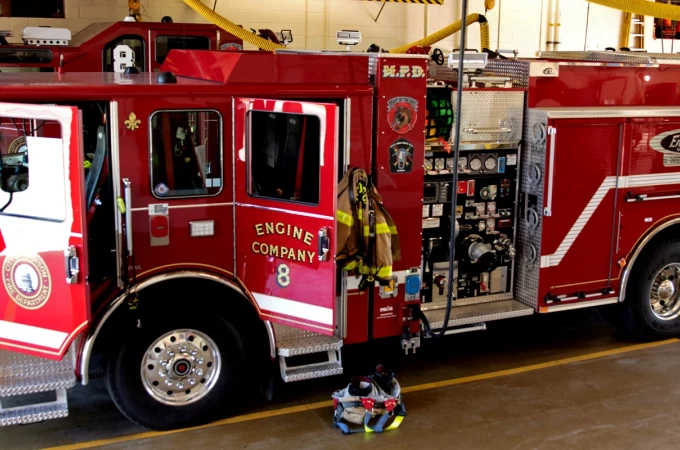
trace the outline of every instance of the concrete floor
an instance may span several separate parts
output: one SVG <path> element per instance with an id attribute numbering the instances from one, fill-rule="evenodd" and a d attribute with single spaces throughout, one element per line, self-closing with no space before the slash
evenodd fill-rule
<path id="1" fill-rule="evenodd" d="M 490 330 L 426 341 L 417 354 L 404 357 L 392 342 L 343 349 L 346 376 L 283 385 L 273 402 L 255 401 L 243 407 L 241 416 L 199 429 L 170 433 L 149 433 L 127 422 L 109 401 L 102 381 L 74 389 L 70 395 L 71 416 L 65 419 L 19 427 L 0 429 L 1 449 L 28 449 L 61 446 L 68 448 L 142 449 L 171 448 L 326 449 L 375 447 L 397 449 L 429 448 L 500 449 L 642 448 L 677 449 L 677 430 L 680 426 L 680 389 L 672 380 L 680 368 L 680 340 L 656 346 L 639 346 L 606 324 L 592 311 L 576 311 L 488 324 Z M 332 407 L 313 404 L 328 401 L 332 392 L 346 385 L 349 374 L 363 374 L 380 361 L 394 365 L 398 379 L 408 392 L 403 395 L 408 415 L 399 429 L 383 434 L 345 436 L 331 427 Z"/>

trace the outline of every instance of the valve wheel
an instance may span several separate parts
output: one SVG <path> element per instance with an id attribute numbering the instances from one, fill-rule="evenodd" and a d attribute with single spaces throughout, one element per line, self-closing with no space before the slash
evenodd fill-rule
<path id="1" fill-rule="evenodd" d="M 165 334 L 160 337 L 148 347 L 141 364 L 141 378 L 147 392 L 158 401 L 166 405 L 191 404 L 205 397 L 215 385 L 219 377 L 221 366 L 221 355 L 217 346 L 213 340 L 204 333 L 189 329 L 178 329 Z"/>
<path id="2" fill-rule="evenodd" d="M 671 263 L 662 268 L 653 279 L 649 297 L 650 304 L 654 315 L 661 320 L 671 320 L 680 316 L 680 263 Z"/>

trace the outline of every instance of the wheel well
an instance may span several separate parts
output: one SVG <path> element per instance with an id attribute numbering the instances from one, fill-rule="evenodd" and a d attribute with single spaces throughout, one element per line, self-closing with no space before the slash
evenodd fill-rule
<path id="1" fill-rule="evenodd" d="M 635 269 L 636 265 L 645 260 L 649 254 L 664 242 L 672 240 L 677 240 L 680 235 L 680 218 L 676 218 L 672 222 L 668 222 L 661 226 L 664 228 L 654 230 L 646 237 L 634 251 L 634 252 L 622 281 L 621 292 L 623 302 L 625 299 L 627 285 L 631 272 Z"/>
<path id="2" fill-rule="evenodd" d="M 109 355 L 122 341 L 119 333 L 127 334 L 128 330 L 144 325 L 147 321 L 154 320 L 154 311 L 161 308 L 182 314 L 189 308 L 211 315 L 219 315 L 225 318 L 239 331 L 244 348 L 249 373 L 269 374 L 270 354 L 270 342 L 266 324 L 262 321 L 253 305 L 239 292 L 221 283 L 207 279 L 187 277 L 182 277 L 156 283 L 136 293 L 138 301 L 124 301 L 108 319 L 95 340 L 89 367 L 81 368 L 97 374 L 102 374 L 98 367 L 103 368 Z M 128 298 L 135 298 L 133 293 Z"/>

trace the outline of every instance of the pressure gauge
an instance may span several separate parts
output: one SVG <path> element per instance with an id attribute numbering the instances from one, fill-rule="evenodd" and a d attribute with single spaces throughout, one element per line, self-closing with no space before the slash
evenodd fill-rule
<path id="1" fill-rule="evenodd" d="M 432 171 L 433 167 L 433 163 L 432 159 L 428 159 L 426 158 L 424 163 L 425 171 L 427 172 Z"/>
<path id="2" fill-rule="evenodd" d="M 452 158 L 447 158 L 446 161 L 446 166 L 449 171 L 453 171 L 454 167 L 454 159 Z"/>
<path id="3" fill-rule="evenodd" d="M 445 159 L 443 158 L 436 158 L 435 161 L 435 168 L 436 170 L 441 172 L 441 171 L 445 170 Z"/>
<path id="4" fill-rule="evenodd" d="M 469 166 L 471 170 L 475 171 L 479 171 L 482 167 L 482 162 L 480 158 L 476 157 L 474 157 L 474 158 L 470 160 Z"/>
<path id="5" fill-rule="evenodd" d="M 468 164 L 467 163 L 467 158 L 463 157 L 460 157 L 458 160 L 458 165 L 459 171 L 463 171 L 467 169 Z"/>
<path id="6" fill-rule="evenodd" d="M 484 165 L 487 170 L 494 170 L 496 167 L 496 160 L 494 157 L 490 157 L 486 159 L 485 158 Z"/>

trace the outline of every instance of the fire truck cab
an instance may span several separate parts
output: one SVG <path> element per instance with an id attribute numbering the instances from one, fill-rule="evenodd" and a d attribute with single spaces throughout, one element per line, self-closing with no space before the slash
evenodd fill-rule
<path id="1" fill-rule="evenodd" d="M 0 78 L 0 259 L 3 287 L 0 292 L 0 424 L 25 423 L 67 415 L 66 388 L 90 381 L 92 371 L 102 370 L 113 401 L 129 419 L 153 429 L 166 429 L 206 422 L 234 404 L 251 383 L 269 393 L 274 372 L 287 382 L 343 373 L 341 347 L 394 336 L 407 354 L 420 346 L 423 337 L 483 330 L 488 322 L 526 315 L 613 304 L 624 328 L 649 337 L 675 336 L 680 330 L 680 245 L 678 241 L 680 175 L 677 155 L 680 130 L 677 60 L 607 53 L 545 54 L 533 61 L 489 59 L 487 54 L 467 54 L 464 74 L 425 55 L 280 51 L 275 53 L 172 50 L 159 73 L 55 73 L 3 74 Z M 368 172 L 396 226 L 373 229 L 399 237 L 401 248 L 384 283 L 356 275 L 336 265 L 338 226 L 359 220 L 338 211 L 338 183 L 351 167 Z M 55 391 L 56 401 L 12 407 L 10 401 L 23 394 Z M 460 121 L 460 156 L 455 161 L 450 149 L 454 121 Z M 452 107 L 458 76 L 465 77 L 461 111 Z"/>
<path id="2" fill-rule="evenodd" d="M 141 72 L 157 72 L 172 49 L 239 51 L 243 50 L 243 41 L 214 25 L 204 24 L 161 22 L 120 22 L 97 22 L 72 35 L 70 30 L 63 28 L 39 27 L 27 27 L 21 37 L 23 44 L 9 44 L 6 38 L 11 37 L 11 32 L 0 32 L 0 72 L 22 71 L 50 72 L 57 71 L 80 72 L 110 72 L 123 73 L 130 66 Z"/>

